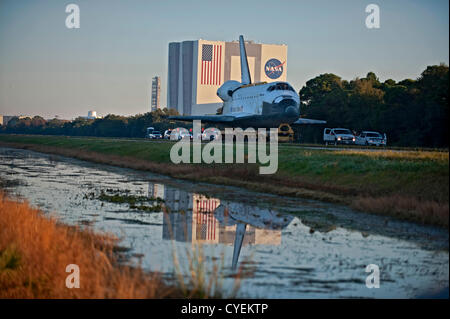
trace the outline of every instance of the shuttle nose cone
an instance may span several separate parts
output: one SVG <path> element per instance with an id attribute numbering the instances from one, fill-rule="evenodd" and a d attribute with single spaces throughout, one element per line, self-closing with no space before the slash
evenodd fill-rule
<path id="1" fill-rule="evenodd" d="M 281 96 L 274 100 L 276 107 L 283 117 L 288 119 L 297 117 L 298 119 L 299 115 L 299 111 L 298 104 L 293 98 Z"/>
<path id="2" fill-rule="evenodd" d="M 297 108 L 294 106 L 290 106 L 286 107 L 285 111 L 285 115 L 288 117 L 299 117 L 299 115 L 298 108 Z"/>

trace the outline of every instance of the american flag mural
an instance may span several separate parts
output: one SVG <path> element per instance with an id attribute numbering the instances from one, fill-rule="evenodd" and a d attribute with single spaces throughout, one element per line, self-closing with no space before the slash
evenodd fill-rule
<path id="1" fill-rule="evenodd" d="M 214 210 L 217 208 L 218 204 L 215 200 L 208 199 L 210 200 L 200 199 L 202 200 L 197 200 L 196 204 L 197 218 L 196 222 L 197 226 L 196 237 L 197 240 L 205 240 L 210 241 L 216 239 L 216 219 L 214 216 Z"/>
<path id="2" fill-rule="evenodd" d="M 221 69 L 222 49 L 222 45 L 217 45 L 203 44 L 202 47 L 201 82 L 202 85 L 221 85 Z"/>

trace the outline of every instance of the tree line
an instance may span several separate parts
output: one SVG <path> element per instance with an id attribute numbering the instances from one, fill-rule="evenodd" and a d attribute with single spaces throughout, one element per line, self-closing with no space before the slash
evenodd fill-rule
<path id="1" fill-rule="evenodd" d="M 343 127 L 359 132 L 363 130 L 370 130 L 388 134 L 388 145 L 409 146 L 448 147 L 448 111 L 449 67 L 443 64 L 427 67 L 416 80 L 408 79 L 397 82 L 391 79 L 381 82 L 373 72 L 369 72 L 365 78 L 357 78 L 350 81 L 342 80 L 339 76 L 329 73 L 320 75 L 308 81 L 299 92 L 301 103 L 301 117 L 321 119 L 328 121 L 325 126 L 306 126 L 296 130 L 301 142 L 314 143 L 322 142 L 323 127 Z M 96 119 L 78 118 L 71 121 L 56 119 L 46 120 L 38 115 L 32 118 L 14 118 L 0 128 L 0 132 L 7 133 L 88 136 L 115 137 L 144 137 L 147 127 L 151 126 L 160 131 L 176 127 L 190 127 L 189 123 L 168 121 L 168 116 L 179 114 L 175 109 L 164 109 L 128 117 L 110 114 L 103 118 Z"/>
<path id="2" fill-rule="evenodd" d="M 408 79 L 397 82 L 391 79 L 381 82 L 373 72 L 369 72 L 365 78 L 357 78 L 351 81 L 342 80 L 339 76 L 330 73 L 320 75 L 308 81 L 299 93 L 301 101 L 301 115 L 307 118 L 318 119 L 323 119 L 327 121 L 327 127 L 343 127 L 358 132 L 365 130 L 376 131 L 387 134 L 389 144 L 403 146 L 448 147 L 449 143 L 447 126 L 449 111 L 448 99 L 449 81 L 449 67 L 442 64 L 427 67 L 416 80 Z M 302 131 L 302 138 L 310 142 L 317 142 L 322 140 L 322 130 L 310 127 Z"/>
<path id="3" fill-rule="evenodd" d="M 110 114 L 102 118 L 92 119 L 83 117 L 79 117 L 72 121 L 57 119 L 46 120 L 40 116 L 21 118 L 16 117 L 11 119 L 6 126 L 3 126 L 0 132 L 6 133 L 56 135 L 81 136 L 116 137 L 145 137 L 147 127 L 152 127 L 163 132 L 168 128 L 177 127 L 188 127 L 188 124 L 183 122 L 168 122 L 167 116 L 179 115 L 176 110 L 164 108 L 164 109 L 128 117 Z"/>

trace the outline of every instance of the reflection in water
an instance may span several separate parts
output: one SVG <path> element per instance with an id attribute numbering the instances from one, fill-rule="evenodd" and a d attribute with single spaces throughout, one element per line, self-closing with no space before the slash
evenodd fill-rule
<path id="1" fill-rule="evenodd" d="M 236 268 L 242 246 L 254 244 L 275 245 L 281 245 L 281 229 L 285 228 L 292 221 L 293 217 L 283 215 L 276 211 L 232 202 L 224 201 L 199 194 L 187 192 L 177 188 L 173 188 L 166 185 L 150 183 L 148 193 L 149 197 L 164 199 L 165 207 L 163 222 L 163 239 L 172 239 L 179 241 L 207 244 L 234 244 L 232 267 Z"/>

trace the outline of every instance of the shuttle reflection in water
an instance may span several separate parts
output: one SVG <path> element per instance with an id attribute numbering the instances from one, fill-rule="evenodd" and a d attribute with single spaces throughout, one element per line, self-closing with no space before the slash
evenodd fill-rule
<path id="1" fill-rule="evenodd" d="M 292 221 L 293 217 L 288 215 L 283 215 L 274 210 L 257 207 L 234 202 L 224 201 L 199 194 L 186 192 L 180 189 L 161 184 L 149 183 L 149 197 L 160 198 L 164 199 L 165 209 L 163 223 L 163 239 L 206 244 L 221 244 L 234 245 L 232 267 L 236 268 L 242 246 L 254 244 L 281 245 L 281 230 L 287 226 Z"/>

